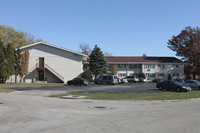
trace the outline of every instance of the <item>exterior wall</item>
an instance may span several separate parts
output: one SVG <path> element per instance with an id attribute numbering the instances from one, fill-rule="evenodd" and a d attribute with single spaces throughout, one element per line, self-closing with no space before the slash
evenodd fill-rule
<path id="1" fill-rule="evenodd" d="M 165 79 L 167 79 L 169 74 L 171 74 L 172 79 L 184 79 L 184 64 L 180 63 L 162 63 L 158 64 L 151 64 L 154 65 L 154 68 L 146 68 L 145 66 L 150 64 L 143 64 L 142 67 L 142 71 L 146 76 L 147 79 L 152 80 L 156 78 Z M 161 65 L 165 67 L 161 67 L 158 65 Z"/>
<path id="2" fill-rule="evenodd" d="M 36 64 L 39 63 L 39 57 L 43 57 L 44 59 L 44 64 L 46 64 L 63 77 L 64 77 L 64 82 L 66 82 L 71 79 L 76 77 L 81 73 L 83 72 L 82 67 L 82 56 L 73 53 L 67 52 L 65 51 L 60 49 L 54 48 L 50 46 L 39 44 L 22 50 L 22 52 L 28 49 L 30 53 L 29 66 L 29 74 L 23 79 L 32 79 L 32 81 L 35 77 L 35 72 Z M 46 78 L 50 80 L 50 82 L 58 82 L 58 78 L 49 75 L 49 73 L 46 73 L 46 76 L 51 76 Z"/>
<path id="3" fill-rule="evenodd" d="M 126 76 L 137 75 L 141 73 L 142 72 L 141 65 L 142 64 L 122 64 L 127 66 L 124 68 L 119 68 L 119 65 L 121 64 L 114 64 L 116 65 L 117 75 L 117 76 L 122 78 Z M 130 65 L 139 65 L 139 68 L 130 68 Z"/>
<path id="4" fill-rule="evenodd" d="M 146 79 L 148 80 L 152 80 L 156 78 L 165 79 L 167 79 L 169 74 L 171 74 L 172 79 L 184 79 L 184 64 L 182 63 L 142 63 L 144 64 L 138 63 L 139 64 L 133 63 L 135 64 L 127 63 L 129 64 L 124 63 L 120 63 L 120 64 L 115 64 L 116 66 L 117 76 L 121 78 L 132 75 L 136 75 L 137 76 L 142 72 L 146 75 Z M 137 68 L 130 68 L 130 65 L 138 65 L 141 67 Z M 126 67 L 125 68 L 121 68 L 117 67 L 121 64 L 121 65 L 126 65 Z M 152 68 L 146 68 L 147 65 L 151 65 L 154 67 Z M 113 63 L 107 63 L 111 65 Z"/>

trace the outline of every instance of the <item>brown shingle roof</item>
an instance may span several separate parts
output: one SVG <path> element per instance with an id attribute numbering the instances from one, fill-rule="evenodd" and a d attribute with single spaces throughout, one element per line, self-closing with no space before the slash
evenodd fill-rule
<path id="1" fill-rule="evenodd" d="M 127 57 L 111 56 L 105 56 L 106 61 L 109 62 L 152 62 L 167 63 L 184 63 L 178 59 L 174 57 Z"/>

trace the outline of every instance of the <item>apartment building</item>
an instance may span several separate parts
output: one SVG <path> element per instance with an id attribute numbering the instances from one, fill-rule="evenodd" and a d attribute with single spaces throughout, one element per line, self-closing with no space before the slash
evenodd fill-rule
<path id="1" fill-rule="evenodd" d="M 116 69 L 118 78 L 119 77 L 122 77 L 134 75 L 137 76 L 141 73 L 143 73 L 146 75 L 146 79 L 148 80 L 152 80 L 156 78 L 165 79 L 167 79 L 169 74 L 170 74 L 173 79 L 183 79 L 184 77 L 184 63 L 178 59 L 174 57 L 149 57 L 145 56 L 137 57 L 126 57 L 112 56 L 108 56 L 106 57 L 105 57 L 109 66 L 114 65 Z"/>
<path id="2" fill-rule="evenodd" d="M 107 62 L 109 67 L 112 65 L 114 65 L 117 72 L 117 76 L 120 78 L 127 77 L 125 76 L 130 76 L 134 75 L 137 76 L 141 73 L 144 73 L 146 77 L 146 80 L 161 79 L 167 79 L 169 74 L 171 75 L 172 79 L 183 79 L 184 77 L 184 63 L 178 59 L 174 57 L 149 57 L 145 56 L 137 57 L 115 56 L 106 56 L 105 58 Z M 84 69 L 88 69 L 88 62 L 85 62 L 84 67 Z"/>

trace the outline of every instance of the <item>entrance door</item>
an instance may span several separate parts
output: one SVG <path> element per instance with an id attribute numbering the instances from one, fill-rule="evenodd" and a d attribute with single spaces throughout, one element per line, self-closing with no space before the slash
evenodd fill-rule
<path id="1" fill-rule="evenodd" d="M 44 70 L 39 70 L 39 81 L 44 81 Z"/>
<path id="2" fill-rule="evenodd" d="M 41 58 L 40 56 L 39 61 L 39 68 L 42 69 L 44 68 L 44 58 Z"/>

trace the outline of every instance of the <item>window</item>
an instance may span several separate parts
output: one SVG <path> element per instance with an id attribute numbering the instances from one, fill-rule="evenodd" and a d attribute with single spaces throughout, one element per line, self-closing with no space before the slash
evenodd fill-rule
<path id="1" fill-rule="evenodd" d="M 158 73 L 158 77 L 164 77 L 164 73 Z"/>
<path id="2" fill-rule="evenodd" d="M 161 64 L 163 65 L 159 64 L 161 65 L 158 65 L 158 68 L 165 68 L 165 65 Z"/>
<path id="3" fill-rule="evenodd" d="M 118 73 L 118 77 L 125 77 L 127 75 L 124 73 Z"/>
<path id="4" fill-rule="evenodd" d="M 88 69 L 88 64 L 84 64 L 83 67 L 83 69 Z"/>
<path id="5" fill-rule="evenodd" d="M 173 77 L 179 77 L 179 73 L 173 73 Z"/>
<path id="6" fill-rule="evenodd" d="M 145 74 L 146 76 L 147 77 L 155 78 L 155 73 L 147 73 Z"/>
<path id="7" fill-rule="evenodd" d="M 122 64 L 120 64 L 119 63 L 118 68 L 126 68 L 126 65 Z"/>
<path id="8" fill-rule="evenodd" d="M 133 64 L 129 65 L 129 68 L 132 69 L 139 69 L 140 67 L 141 66 L 136 64 Z"/>
<path id="9" fill-rule="evenodd" d="M 148 69 L 153 68 L 154 70 L 155 66 L 154 64 L 148 64 L 144 66 L 146 67 L 144 68 Z"/>

